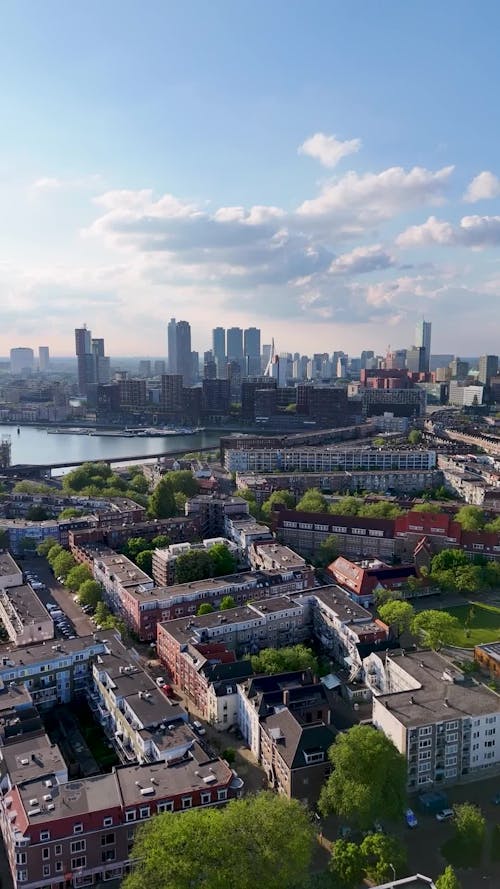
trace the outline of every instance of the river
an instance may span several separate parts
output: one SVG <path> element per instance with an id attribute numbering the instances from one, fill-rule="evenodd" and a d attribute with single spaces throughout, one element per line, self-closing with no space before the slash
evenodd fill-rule
<path id="1" fill-rule="evenodd" d="M 11 464 L 52 464 L 91 461 L 119 459 L 123 457 L 139 455 L 145 458 L 149 455 L 182 451 L 187 452 L 197 451 L 200 447 L 218 447 L 220 435 L 216 432 L 202 432 L 189 435 L 171 435 L 159 437 L 94 435 L 63 433 L 50 433 L 44 427 L 20 426 L 18 435 L 16 426 L 8 425 L 0 425 L 0 437 L 10 436 L 12 445 Z"/>

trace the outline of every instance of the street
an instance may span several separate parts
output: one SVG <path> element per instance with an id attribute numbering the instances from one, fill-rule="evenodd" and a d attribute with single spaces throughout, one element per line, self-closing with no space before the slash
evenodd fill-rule
<path id="1" fill-rule="evenodd" d="M 81 636 L 91 635 L 96 630 L 88 617 L 72 598 L 73 594 L 58 582 L 52 573 L 46 559 L 40 557 L 24 558 L 21 562 L 23 570 L 32 573 L 37 576 L 47 589 L 35 591 L 44 605 L 48 601 L 56 602 L 65 613 L 74 626 L 76 635 Z"/>

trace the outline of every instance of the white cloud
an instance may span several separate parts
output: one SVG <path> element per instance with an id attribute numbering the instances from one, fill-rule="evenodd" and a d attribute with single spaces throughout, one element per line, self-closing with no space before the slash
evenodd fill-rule
<path id="1" fill-rule="evenodd" d="M 32 182 L 28 190 L 30 194 L 34 196 L 63 191 L 80 190 L 98 188 L 102 188 L 103 184 L 103 178 L 98 174 L 91 174 L 89 175 L 70 178 L 50 177 L 41 177 Z"/>
<path id="2" fill-rule="evenodd" d="M 423 224 L 409 227 L 397 237 L 396 244 L 400 247 L 419 247 L 435 245 L 444 246 L 461 246 L 480 249 L 481 248 L 500 246 L 500 216 L 479 216 L 475 215 L 462 217 L 457 227 L 450 223 L 439 220 L 432 216 Z"/>
<path id="3" fill-rule="evenodd" d="M 379 244 L 363 247 L 363 246 L 355 248 L 348 253 L 343 254 L 335 259 L 330 268 L 330 272 L 334 274 L 345 274 L 354 275 L 367 273 L 388 268 L 394 265 L 394 258 Z"/>
<path id="4" fill-rule="evenodd" d="M 345 232 L 358 232 L 380 222 L 424 204 L 438 204 L 443 203 L 445 191 L 454 167 L 449 166 L 433 172 L 419 166 L 407 171 L 400 167 L 389 168 L 377 174 L 371 173 L 361 174 L 351 171 L 338 180 L 325 184 L 319 196 L 305 201 L 299 206 L 297 213 L 302 219 L 320 222 L 324 220 Z"/>
<path id="5" fill-rule="evenodd" d="M 338 139 L 333 135 L 328 135 L 318 132 L 306 140 L 300 145 L 297 153 L 307 155 L 319 161 L 324 166 L 328 168 L 334 168 L 342 158 L 358 152 L 362 144 L 359 138 L 343 141 Z"/>
<path id="6" fill-rule="evenodd" d="M 467 188 L 463 198 L 464 202 L 473 203 L 481 200 L 492 199 L 500 196 L 500 180 L 496 175 L 489 171 L 483 171 L 473 178 Z"/>

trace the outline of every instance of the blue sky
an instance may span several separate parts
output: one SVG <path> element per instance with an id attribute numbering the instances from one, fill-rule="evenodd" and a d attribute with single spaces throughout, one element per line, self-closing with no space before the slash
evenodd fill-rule
<path id="1" fill-rule="evenodd" d="M 256 324 L 282 348 L 307 352 L 343 348 L 354 355 L 364 348 L 411 345 L 414 321 L 423 314 L 433 321 L 433 350 L 466 354 L 500 351 L 500 181 L 498 95 L 500 64 L 497 46 L 500 12 L 497 3 L 482 2 L 477 12 L 469 2 L 258 2 L 58 2 L 5 4 L 0 32 L 0 353 L 12 345 L 49 344 L 58 354 L 72 353 L 72 328 L 85 320 L 96 334 L 105 336 L 110 354 L 163 354 L 165 325 L 171 315 L 192 321 L 194 347 L 207 348 L 212 325 Z"/>

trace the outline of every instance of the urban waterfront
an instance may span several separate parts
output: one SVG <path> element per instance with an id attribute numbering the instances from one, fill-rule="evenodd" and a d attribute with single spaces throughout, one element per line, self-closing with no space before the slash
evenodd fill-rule
<path id="1" fill-rule="evenodd" d="M 104 435 L 85 435 L 65 432 L 59 434 L 42 427 L 24 426 L 17 427 L 10 425 L 0 425 L 0 437 L 10 436 L 12 444 L 11 464 L 60 464 L 67 460 L 70 463 L 106 459 L 118 459 L 135 454 L 146 456 L 157 454 L 164 449 L 165 454 L 182 451 L 190 452 L 209 446 L 219 447 L 219 435 L 215 432 L 202 432 L 189 435 L 170 435 L 162 437 L 129 436 L 123 437 Z"/>

